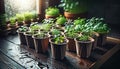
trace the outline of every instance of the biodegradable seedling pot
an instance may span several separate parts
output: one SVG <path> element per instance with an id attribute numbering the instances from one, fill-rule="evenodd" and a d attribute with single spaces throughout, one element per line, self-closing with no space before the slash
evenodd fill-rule
<path id="1" fill-rule="evenodd" d="M 34 40 L 35 47 L 35 51 L 38 53 L 44 53 L 48 50 L 49 38 L 49 37 L 42 38 L 38 38 L 34 36 L 32 36 Z"/>
<path id="2" fill-rule="evenodd" d="M 76 37 L 80 36 L 81 33 L 78 34 L 75 30 L 75 27 L 71 24 L 69 24 L 73 22 L 69 20 L 68 24 L 69 22 L 68 26 L 65 27 L 65 31 L 64 34 L 65 32 L 65 37 L 69 40 L 68 45 L 68 50 L 71 51 L 76 52 L 76 46 L 74 38 L 78 38 Z"/>
<path id="3" fill-rule="evenodd" d="M 94 35 L 91 37 L 95 40 L 94 41 L 92 44 L 92 50 L 94 50 L 97 46 L 98 39 L 99 35 L 98 33 L 94 32 Z"/>
<path id="4" fill-rule="evenodd" d="M 68 50 L 71 51 L 76 52 L 76 46 L 74 38 L 77 38 L 78 36 L 78 34 L 73 32 L 69 32 L 65 33 L 66 38 L 69 40 L 68 45 Z"/>
<path id="5" fill-rule="evenodd" d="M 23 45 L 27 46 L 26 38 L 25 37 L 24 32 L 21 32 L 17 30 L 19 38 L 20 38 L 20 44 Z"/>
<path id="6" fill-rule="evenodd" d="M 51 47 L 52 57 L 57 60 L 61 60 L 64 59 L 66 51 L 66 48 L 68 41 L 67 39 L 64 43 L 59 44 L 55 44 L 53 39 L 54 38 L 50 39 Z"/>
<path id="7" fill-rule="evenodd" d="M 24 34 L 25 36 L 28 48 L 30 48 L 35 49 L 34 42 L 32 36 L 32 34 L 29 34 L 25 32 Z"/>
<path id="8" fill-rule="evenodd" d="M 23 45 L 27 46 L 26 38 L 25 37 L 24 32 L 28 31 L 28 27 L 24 26 L 22 26 L 18 28 L 17 33 L 18 31 L 18 37 L 19 35 L 21 45 Z"/>
<path id="9" fill-rule="evenodd" d="M 94 40 L 93 38 L 90 38 L 90 40 L 84 41 L 79 41 L 76 37 L 75 39 L 76 43 L 76 47 L 77 55 L 78 56 L 82 58 L 88 58 L 90 56 L 92 48 L 92 44 Z"/>

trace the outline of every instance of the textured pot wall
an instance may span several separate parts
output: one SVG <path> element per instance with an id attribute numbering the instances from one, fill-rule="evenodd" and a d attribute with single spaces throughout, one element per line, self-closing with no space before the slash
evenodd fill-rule
<path id="1" fill-rule="evenodd" d="M 6 14 L 10 17 L 10 16 L 14 16 L 17 12 L 18 13 L 29 11 L 35 11 L 36 9 L 36 0 L 4 0 L 5 2 L 5 10 Z"/>

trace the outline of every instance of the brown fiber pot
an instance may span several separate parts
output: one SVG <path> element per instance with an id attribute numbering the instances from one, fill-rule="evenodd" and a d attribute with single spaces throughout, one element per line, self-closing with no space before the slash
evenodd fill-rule
<path id="1" fill-rule="evenodd" d="M 31 34 L 28 34 L 24 33 L 26 40 L 28 48 L 30 48 L 35 49 L 34 44 L 34 42 Z"/>
<path id="2" fill-rule="evenodd" d="M 68 41 L 67 39 L 66 42 L 62 44 L 55 44 L 53 41 L 53 39 L 50 39 L 51 46 L 52 58 L 57 59 L 55 60 L 60 60 L 64 59 L 66 52 L 66 48 Z"/>
<path id="3" fill-rule="evenodd" d="M 44 53 L 48 50 L 49 38 L 50 37 L 42 38 L 44 39 L 37 38 L 34 36 L 32 36 L 34 40 L 35 48 L 36 53 Z"/>
<path id="4" fill-rule="evenodd" d="M 73 19 L 73 20 L 78 18 L 78 17 L 82 18 L 86 18 L 87 16 L 87 12 L 83 13 L 74 14 L 69 12 L 64 12 L 64 16 L 68 19 Z"/>
<path id="5" fill-rule="evenodd" d="M 27 43 L 25 37 L 24 32 L 21 32 L 17 30 L 20 41 L 20 44 L 23 45 L 27 46 Z"/>
<path id="6" fill-rule="evenodd" d="M 81 57 L 82 58 L 88 58 L 90 56 L 92 48 L 92 44 L 94 41 L 94 39 L 92 38 L 88 41 L 78 41 L 77 37 L 75 40 L 76 42 L 76 46 L 77 56 Z"/>

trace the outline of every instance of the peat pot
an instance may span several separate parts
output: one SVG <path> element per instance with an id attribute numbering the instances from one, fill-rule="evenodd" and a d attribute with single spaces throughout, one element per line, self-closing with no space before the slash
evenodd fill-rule
<path id="1" fill-rule="evenodd" d="M 90 40 L 86 41 L 80 41 L 76 38 L 75 37 L 76 46 L 77 56 L 78 56 L 82 58 L 88 58 L 90 56 L 92 48 L 92 44 L 94 41 L 93 37 L 92 39 L 91 37 Z"/>
<path id="2" fill-rule="evenodd" d="M 60 60 L 64 59 L 66 51 L 66 48 L 68 41 L 67 39 L 64 43 L 59 44 L 55 44 L 53 39 L 50 39 L 51 47 L 52 57 L 55 59 Z"/>
<path id="3" fill-rule="evenodd" d="M 24 32 L 19 32 L 21 31 L 17 30 L 20 41 L 20 44 L 23 45 L 27 46 L 26 38 L 25 37 Z"/>
<path id="4" fill-rule="evenodd" d="M 25 32 L 24 34 L 25 36 L 28 48 L 30 48 L 35 49 L 34 44 L 33 37 L 32 39 L 32 34 L 29 34 Z"/>
<path id="5" fill-rule="evenodd" d="M 35 51 L 38 53 L 45 53 L 48 49 L 49 41 L 49 37 L 42 38 L 38 38 L 34 36 L 32 36 L 34 40 L 35 47 Z"/>

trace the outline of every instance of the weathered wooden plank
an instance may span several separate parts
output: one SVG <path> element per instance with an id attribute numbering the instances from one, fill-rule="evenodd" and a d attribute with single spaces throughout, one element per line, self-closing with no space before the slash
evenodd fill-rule
<path id="1" fill-rule="evenodd" d="M 25 69 L 25 68 L 16 62 L 12 59 L 10 58 L 0 51 L 0 69 Z"/>
<path id="2" fill-rule="evenodd" d="M 120 45 L 120 39 L 109 37 L 107 37 L 107 41 L 110 41 L 115 43 L 119 43 Z"/>
<path id="3" fill-rule="evenodd" d="M 102 65 L 104 63 L 114 54 L 118 51 L 120 50 L 120 44 L 118 44 L 115 46 L 106 53 L 98 60 L 95 62 L 94 61 L 94 65 L 91 66 L 90 69 L 99 69 Z"/>

